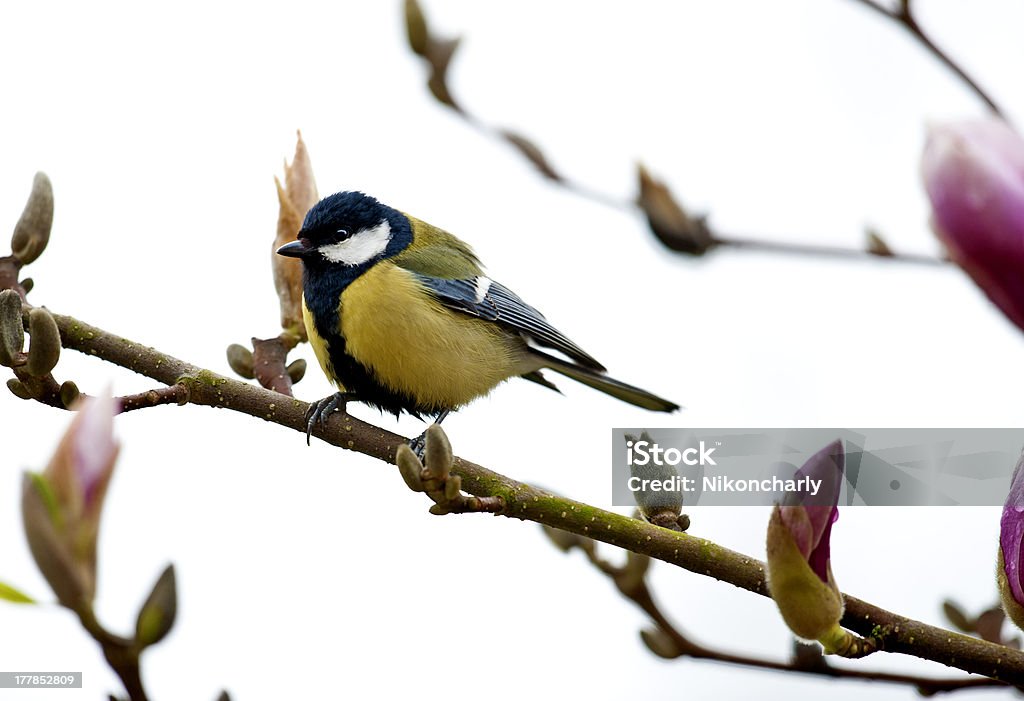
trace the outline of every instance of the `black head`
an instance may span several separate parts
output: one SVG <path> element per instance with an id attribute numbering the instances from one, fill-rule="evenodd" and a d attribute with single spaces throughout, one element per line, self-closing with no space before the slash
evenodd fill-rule
<path id="1" fill-rule="evenodd" d="M 399 212 L 360 192 L 351 191 L 333 194 L 323 199 L 311 208 L 306 216 L 297 241 L 282 246 L 277 252 L 281 255 L 301 258 L 307 269 L 340 266 L 350 268 L 361 268 L 396 254 L 408 246 L 411 241 L 411 230 L 407 218 Z"/>

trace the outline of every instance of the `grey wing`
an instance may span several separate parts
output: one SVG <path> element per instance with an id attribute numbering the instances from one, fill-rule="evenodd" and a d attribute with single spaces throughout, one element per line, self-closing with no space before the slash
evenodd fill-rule
<path id="1" fill-rule="evenodd" d="M 558 351 L 585 367 L 600 372 L 606 371 L 602 365 L 563 334 L 548 323 L 542 314 L 504 286 L 483 276 L 464 279 L 446 279 L 412 273 L 445 306 L 495 323 L 521 334 L 539 345 Z"/>

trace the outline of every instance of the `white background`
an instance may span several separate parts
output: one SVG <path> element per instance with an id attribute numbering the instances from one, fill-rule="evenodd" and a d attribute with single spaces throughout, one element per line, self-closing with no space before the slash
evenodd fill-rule
<path id="1" fill-rule="evenodd" d="M 227 344 L 276 334 L 277 307 L 268 266 L 277 208 L 273 180 L 302 128 L 322 193 L 359 188 L 471 241 L 495 278 L 514 288 L 622 379 L 652 389 L 688 407 L 678 416 L 653 415 L 562 380 L 565 398 L 513 381 L 445 424 L 457 452 L 494 469 L 600 506 L 610 499 L 609 429 L 613 426 L 1007 426 L 1020 424 L 1020 365 L 1024 340 L 956 267 L 924 267 L 874 260 L 850 262 L 724 250 L 699 261 L 672 257 L 652 239 L 639 213 L 600 206 L 543 182 L 512 150 L 472 129 L 427 96 L 421 64 L 406 48 L 399 1 L 278 4 L 5 3 L 0 12 L 0 221 L 13 228 L 36 169 L 51 175 L 57 208 L 50 249 L 25 272 L 37 281 L 31 300 L 223 373 Z M 144 656 L 144 676 L 155 699 L 212 699 L 224 687 L 235 698 L 503 698 L 749 697 L 752 684 L 764 699 L 823 692 L 852 699 L 867 687 L 651 656 L 637 637 L 646 620 L 580 557 L 555 552 L 534 524 L 482 516 L 431 517 L 426 499 L 407 491 L 393 468 L 237 414 L 196 407 L 161 407 L 117 419 L 122 451 L 102 530 L 98 612 L 111 629 L 128 632 L 138 605 L 165 562 L 177 564 L 181 614 L 173 636 Z M 474 2 L 431 0 L 425 8 L 439 31 L 466 35 L 450 76 L 455 94 L 482 119 L 530 134 L 563 172 L 624 199 L 635 194 L 635 162 L 641 159 L 722 232 L 859 247 L 866 224 L 876 226 L 896 249 L 937 254 L 917 170 L 926 121 L 983 114 L 979 101 L 898 28 L 849 0 L 702 3 Z M 904 614 L 941 624 L 940 601 L 950 595 L 974 611 L 991 604 L 999 509 L 846 509 L 833 534 L 833 569 L 844 590 Z M 687 632 L 707 644 L 781 659 L 790 637 L 769 600 L 657 563 L 652 576 L 659 600 Z M 1024 8 L 1009 1 L 919 0 L 920 21 L 1020 120 L 1024 98 L 1019 91 Z M 3 699 L 102 699 L 120 686 L 71 614 L 57 607 L 0 606 L 0 671 L 85 671 L 84 691 L 2 692 Z M 20 532 L 18 497 L 22 470 L 43 468 L 69 415 L 0 396 L 0 577 L 49 601 Z M 694 510 L 692 532 L 753 556 L 763 556 L 764 510 Z M 55 374 L 90 391 L 136 392 L 152 382 L 68 351 Z M 951 674 L 941 666 L 880 654 L 850 667 Z M 306 400 L 331 391 L 304 346 L 311 370 L 296 392 Z M 411 436 L 422 428 L 358 406 L 354 414 Z M 917 698 L 911 689 L 874 686 L 876 698 Z"/>

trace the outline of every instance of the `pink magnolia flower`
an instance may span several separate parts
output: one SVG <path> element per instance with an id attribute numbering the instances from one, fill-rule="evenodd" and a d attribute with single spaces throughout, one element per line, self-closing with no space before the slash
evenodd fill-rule
<path id="1" fill-rule="evenodd" d="M 1024 180 L 1024 140 L 1002 120 L 991 118 L 936 125 L 929 130 L 922 158 L 922 173 L 925 187 L 933 208 L 933 229 L 949 251 L 950 255 L 1013 323 L 1024 330 Z"/>
<path id="2" fill-rule="evenodd" d="M 850 638 L 838 625 L 843 613 L 842 596 L 832 575 L 830 563 L 830 537 L 833 523 L 838 519 L 838 501 L 842 484 L 845 456 L 841 442 L 837 440 L 813 455 L 797 472 L 797 476 L 821 481 L 817 495 L 795 495 L 784 504 L 774 506 L 767 532 L 767 579 L 769 591 L 788 627 L 801 639 L 822 641 L 827 652 L 841 651 L 849 645 Z"/>
<path id="3" fill-rule="evenodd" d="M 102 507 L 119 449 L 113 435 L 113 418 L 119 409 L 110 395 L 87 400 L 80 408 L 42 474 L 26 473 L 23 487 L 22 510 L 26 534 L 34 559 L 61 603 L 75 610 L 92 602 L 96 586 L 96 550 Z"/>

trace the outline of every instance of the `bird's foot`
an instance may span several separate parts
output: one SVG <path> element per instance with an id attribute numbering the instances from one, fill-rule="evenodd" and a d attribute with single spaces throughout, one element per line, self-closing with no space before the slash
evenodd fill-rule
<path id="1" fill-rule="evenodd" d="M 427 432 L 425 431 L 415 438 L 409 441 L 409 446 L 417 458 L 422 461 L 424 459 L 424 455 L 426 444 L 426 440 Z"/>
<path id="2" fill-rule="evenodd" d="M 310 403 L 305 415 L 307 429 L 306 433 L 307 445 L 309 445 L 312 432 L 315 425 L 319 423 L 320 429 L 324 430 L 331 415 L 336 411 L 345 407 L 347 402 L 356 398 L 353 393 L 345 392 L 338 392 L 332 395 Z"/>
<path id="3" fill-rule="evenodd" d="M 418 459 L 423 460 L 426 446 L 427 434 L 427 429 L 417 437 L 409 441 L 409 445 Z M 434 423 L 439 426 L 449 414 L 451 410 L 443 410 L 438 415 Z"/>

